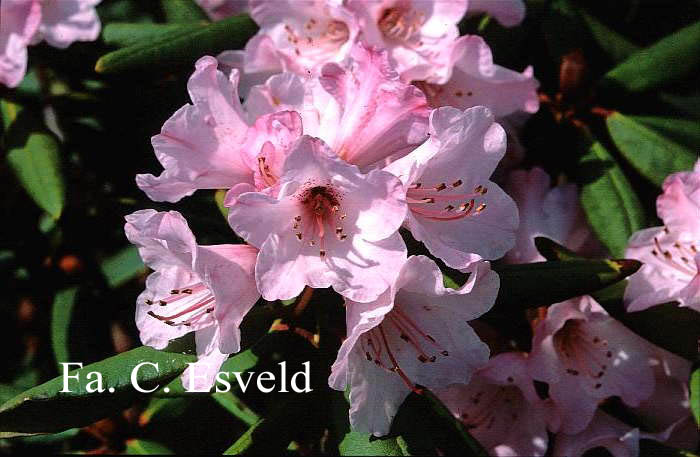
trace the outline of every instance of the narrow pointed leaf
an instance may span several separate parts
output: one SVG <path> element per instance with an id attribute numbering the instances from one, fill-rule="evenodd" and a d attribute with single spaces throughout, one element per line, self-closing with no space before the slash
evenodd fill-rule
<path id="1" fill-rule="evenodd" d="M 105 26 L 102 33 L 103 40 L 110 46 L 123 47 L 151 42 L 169 34 L 187 33 L 201 29 L 207 24 L 203 23 L 181 24 L 130 23 L 110 23 Z"/>
<path id="2" fill-rule="evenodd" d="M 680 171 L 691 170 L 697 157 L 697 149 L 693 150 L 678 143 L 667 136 L 669 129 L 673 128 L 669 122 L 663 123 L 657 119 L 651 123 L 656 123 L 657 128 L 651 128 L 643 123 L 637 118 L 627 116 L 617 112 L 607 117 L 606 122 L 611 138 L 624 157 L 643 176 L 659 187 L 669 174 Z M 682 129 L 688 126 L 679 124 L 677 128 Z M 694 128 L 690 130 L 698 131 L 697 123 Z M 666 131 L 660 131 L 659 127 L 665 127 Z"/>
<path id="3" fill-rule="evenodd" d="M 161 0 L 161 7 L 165 16 L 166 22 L 171 23 L 191 23 L 201 21 L 208 21 L 208 18 L 206 14 L 199 5 L 196 4 L 194 0 Z"/>
<path id="4" fill-rule="evenodd" d="M 108 285 L 113 288 L 119 287 L 140 274 L 144 273 L 146 269 L 136 247 L 134 246 L 128 246 L 102 261 L 100 265 L 101 270 L 107 280 Z"/>
<path id="5" fill-rule="evenodd" d="M 615 256 L 620 256 L 624 254 L 629 237 L 646 226 L 645 215 L 639 199 L 622 170 L 608 150 L 598 141 L 591 137 L 589 133 L 584 133 L 586 152 L 578 166 L 579 174 L 578 179 L 581 186 L 580 200 L 588 221 L 597 237 L 608 249 Z"/>
<path id="6" fill-rule="evenodd" d="M 126 442 L 126 449 L 124 454 L 129 455 L 172 455 L 174 452 L 158 442 L 142 439 L 131 439 Z"/>
<path id="7" fill-rule="evenodd" d="M 160 385 L 164 385 L 186 369 L 186 364 L 195 360 L 194 356 L 160 351 L 147 347 L 140 347 L 70 372 L 69 375 L 79 375 L 79 380 L 69 380 L 67 385 L 69 392 L 61 392 L 64 388 L 64 378 L 60 376 L 24 392 L 0 406 L 0 432 L 15 434 L 59 432 L 74 427 L 81 427 L 120 411 L 145 395 L 137 392 L 131 382 L 131 374 L 135 367 L 143 362 L 158 363 L 158 371 L 151 366 L 143 366 L 135 375 L 142 389 L 152 389 Z M 104 392 L 89 392 L 97 387 L 95 380 L 97 375 L 87 378 L 89 372 L 99 372 L 102 376 Z M 109 387 L 114 389 L 113 394 L 108 391 Z"/>
<path id="8" fill-rule="evenodd" d="M 205 55 L 215 55 L 227 49 L 241 49 L 257 30 L 255 23 L 246 15 L 236 16 L 186 32 L 178 31 L 162 35 L 158 38 L 148 42 L 136 44 L 112 52 L 103 56 L 97 61 L 95 69 L 98 73 L 111 74 L 124 72 L 152 70 L 171 71 L 184 65 L 190 66 L 199 58 Z"/>
<path id="9" fill-rule="evenodd" d="M 619 281 L 632 274 L 640 268 L 641 263 L 635 260 L 623 259 L 619 260 L 580 260 L 552 261 L 515 265 L 502 265 L 494 266 L 494 270 L 500 275 L 501 285 L 496 304 L 500 309 L 537 307 L 548 305 L 586 294 L 591 294 Z"/>
<path id="10" fill-rule="evenodd" d="M 59 291 L 56 295 L 52 307 L 51 336 L 51 341 L 55 359 L 60 371 L 62 362 L 70 362 L 69 347 L 69 329 L 73 310 L 76 300 L 78 290 L 77 286 Z"/>
<path id="11" fill-rule="evenodd" d="M 596 18 L 579 7 L 579 13 L 588 27 L 592 36 L 596 42 L 614 62 L 619 62 L 625 59 L 640 49 L 640 47 L 636 45 L 601 22 Z"/>
<path id="12" fill-rule="evenodd" d="M 700 22 L 696 22 L 662 39 L 653 45 L 635 52 L 605 75 L 603 82 L 609 84 L 622 87 L 629 91 L 636 92 L 650 90 L 682 79 L 693 74 L 700 65 Z"/>

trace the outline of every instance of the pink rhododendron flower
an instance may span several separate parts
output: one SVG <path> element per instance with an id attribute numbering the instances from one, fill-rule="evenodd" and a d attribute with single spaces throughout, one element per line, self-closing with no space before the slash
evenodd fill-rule
<path id="1" fill-rule="evenodd" d="M 228 79 L 217 67 L 217 60 L 206 55 L 197 61 L 196 68 L 188 83 L 188 88 L 193 104 L 187 104 L 174 113 L 164 125 L 160 133 L 152 138 L 152 143 L 158 159 L 165 169 L 158 177 L 145 173 L 136 176 L 137 185 L 153 200 L 175 202 L 199 189 L 228 189 L 240 184 L 247 184 L 259 189 L 272 185 L 277 181 L 275 173 L 292 143 L 302 134 L 301 120 L 296 112 L 278 112 L 251 120 L 240 104 L 237 91 L 238 71 L 233 71 Z"/>
<path id="2" fill-rule="evenodd" d="M 322 139 L 343 159 L 365 170 L 370 167 L 385 165 L 389 161 L 405 155 L 426 140 L 429 110 L 423 93 L 414 86 L 401 82 L 397 73 L 392 69 L 386 52 L 359 45 L 352 49 L 351 56 L 343 65 L 330 63 L 323 66 L 318 77 L 304 81 L 290 74 L 277 75 L 269 79 L 265 85 L 253 87 L 246 102 L 246 109 L 257 114 L 267 113 L 285 109 L 298 111 L 302 117 L 305 133 Z"/>
<path id="3" fill-rule="evenodd" d="M 400 181 L 386 171 L 374 170 L 365 175 L 355 166 L 342 161 L 319 139 L 303 136 L 292 149 L 283 166 L 278 187 L 263 192 L 229 193 L 226 204 L 230 206 L 229 221 L 231 227 L 249 243 L 260 249 L 256 270 L 256 280 L 263 297 L 269 300 L 294 298 L 306 285 L 316 288 L 332 287 L 347 298 L 362 302 L 374 300 L 393 283 L 406 257 L 406 247 L 397 231 L 407 211 Z"/>
<path id="4" fill-rule="evenodd" d="M 248 12 L 249 8 L 249 0 L 196 0 L 196 1 L 208 15 L 213 20 L 220 20 L 232 16 Z"/>
<path id="5" fill-rule="evenodd" d="M 101 0 L 3 0 L 0 5 L 0 83 L 10 87 L 17 87 L 25 75 L 27 64 L 27 46 L 37 44 L 44 40 L 54 47 L 65 48 L 75 41 L 93 41 L 98 37 L 101 25 L 94 8 Z"/>
<path id="6" fill-rule="evenodd" d="M 450 71 L 442 67 L 449 64 L 444 52 L 460 34 L 457 25 L 467 11 L 467 0 L 347 0 L 347 8 L 356 14 L 362 31 L 360 38 L 366 44 L 388 50 L 392 65 L 405 81 L 432 79 L 437 72 Z"/>
<path id="7" fill-rule="evenodd" d="M 485 13 L 495 18 L 501 24 L 506 27 L 512 27 L 521 23 L 525 16 L 526 10 L 525 3 L 521 0 L 469 0 L 469 14 Z"/>
<path id="8" fill-rule="evenodd" d="M 483 107 L 474 107 L 463 112 L 452 107 L 443 107 L 433 111 L 430 118 L 430 138 L 422 145 L 406 156 L 388 165 L 385 169 L 401 179 L 406 189 L 406 198 L 409 208 L 406 225 L 416 239 L 423 242 L 431 253 L 439 257 L 452 267 L 462 269 L 480 258 L 493 259 L 499 258 L 513 246 L 518 220 L 517 207 L 503 190 L 489 179 L 505 151 L 505 132 L 495 121 L 490 111 Z"/>
<path id="9" fill-rule="evenodd" d="M 520 224 L 517 231 L 515 247 L 505 255 L 506 260 L 511 263 L 521 263 L 536 262 L 545 260 L 535 248 L 534 237 L 545 236 L 574 251 L 595 254 L 602 250 L 589 227 L 579 201 L 577 186 L 573 184 L 563 184 L 552 187 L 549 175 L 542 169 L 535 167 L 529 171 L 515 170 L 509 174 L 506 190 L 517 203 L 520 216 Z"/>
<path id="10" fill-rule="evenodd" d="M 647 361 L 653 348 L 646 340 L 634 334 L 621 324 L 609 316 L 603 308 L 588 295 L 549 306 L 546 318 L 538 323 L 534 331 L 532 350 L 529 360 L 530 375 L 535 379 L 549 384 L 549 395 L 558 413 L 550 426 L 552 430 L 572 434 L 582 431 L 591 420 L 600 401 L 611 396 L 618 396 L 625 404 L 635 407 L 652 395 L 655 385 L 653 372 Z"/>
<path id="11" fill-rule="evenodd" d="M 548 438 L 545 403 L 537 396 L 532 378 L 528 374 L 526 357 L 523 353 L 509 352 L 493 357 L 486 366 L 477 370 L 468 385 L 455 384 L 438 393 L 439 397 L 458 419 L 462 421 L 472 436 L 477 439 L 493 456 L 543 456 L 547 449 Z"/>
<path id="12" fill-rule="evenodd" d="M 468 323 L 490 309 L 498 293 L 499 279 L 486 262 L 480 263 L 464 286 L 457 290 L 443 288 L 442 274 L 434 262 L 423 256 L 413 256 L 405 263 L 395 283 L 372 303 L 362 303 L 346 300 L 347 337 L 340 349 L 329 379 L 329 385 L 338 391 L 350 386 L 350 423 L 354 430 L 381 436 L 387 434 L 399 407 L 405 398 L 417 384 L 432 389 L 440 389 L 454 383 L 467 383 L 475 369 L 488 362 L 489 348 L 479 339 Z"/>
<path id="13" fill-rule="evenodd" d="M 522 74 L 494 64 L 490 48 L 480 36 L 466 35 L 455 40 L 450 50 L 449 63 L 446 67 L 449 71 L 439 78 L 432 80 L 420 81 L 415 84 L 425 92 L 431 107 L 450 106 L 463 109 L 479 105 L 487 106 L 497 118 L 517 112 L 535 113 L 539 108 L 539 102 L 536 90 L 540 83 L 534 78 L 532 67 L 527 67 Z"/>
<path id="14" fill-rule="evenodd" d="M 700 216 L 700 160 L 692 172 L 675 173 L 667 177 L 663 185 L 663 193 L 657 200 L 657 213 L 664 223 L 665 227 L 654 227 L 637 232 L 630 238 L 625 256 L 640 260 L 645 263 L 638 272 L 631 276 L 625 294 L 628 311 L 639 311 L 655 305 L 675 300 L 682 306 L 688 306 L 700 312 Z"/>
<path id="15" fill-rule="evenodd" d="M 683 449 L 696 449 L 700 439 L 700 431 L 691 414 L 688 381 L 690 379 L 691 363 L 687 360 L 658 347 L 654 348 L 648 360 L 655 376 L 655 388 L 651 397 L 644 401 L 637 407 L 631 410 L 648 431 L 669 435 L 664 441 L 667 445 Z"/>
<path id="16" fill-rule="evenodd" d="M 265 72 L 272 74 L 284 71 L 291 71 L 300 75 L 313 74 L 323 64 L 330 62 L 340 62 L 347 56 L 356 39 L 359 30 L 355 15 L 346 8 L 341 0 L 283 0 L 279 1 L 259 0 L 250 0 L 250 13 L 252 18 L 260 27 L 258 34 L 248 42 L 240 58 L 242 62 L 242 69 L 245 74 Z"/>
<path id="17" fill-rule="evenodd" d="M 615 457 L 639 457 L 639 440 L 643 438 L 652 439 L 656 438 L 653 434 L 640 433 L 638 429 L 631 427 L 608 415 L 599 410 L 595 414 L 586 428 L 577 434 L 570 434 L 560 433 L 555 436 L 553 455 L 559 457 L 579 457 L 584 455 L 587 451 L 597 447 L 604 447 Z"/>
<path id="18" fill-rule="evenodd" d="M 196 389 L 209 389 L 213 384 L 216 373 L 229 354 L 240 351 L 240 325 L 243 318 L 259 298 L 254 279 L 254 267 L 257 255 L 257 249 L 244 245 L 220 245 L 204 246 L 198 245 L 184 218 L 177 212 L 157 212 L 153 210 L 142 210 L 127 216 L 125 230 L 128 239 L 137 246 L 144 263 L 155 271 L 147 278 L 145 291 L 137 298 L 136 321 L 143 344 L 159 349 L 165 348 L 170 340 L 195 330 L 198 360 L 193 384 Z M 191 366 L 183 375 L 184 386 L 190 385 Z"/>

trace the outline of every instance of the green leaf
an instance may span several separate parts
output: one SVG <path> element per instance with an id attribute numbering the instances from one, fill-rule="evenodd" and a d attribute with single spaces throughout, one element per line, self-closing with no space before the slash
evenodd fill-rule
<path id="1" fill-rule="evenodd" d="M 273 411 L 253 424 L 234 444 L 225 451 L 223 455 L 282 455 L 294 437 L 294 435 L 307 426 L 309 419 L 310 404 L 319 397 L 318 393 L 313 392 L 305 394 L 289 394 L 285 396 L 285 400 L 279 403 Z"/>
<path id="2" fill-rule="evenodd" d="M 692 413 L 696 423 L 700 426 L 700 364 L 696 364 L 691 374 L 690 383 L 690 404 Z"/>
<path id="3" fill-rule="evenodd" d="M 158 442 L 142 439 L 131 439 L 126 441 L 126 449 L 124 454 L 129 455 L 173 455 L 174 452 Z"/>
<path id="4" fill-rule="evenodd" d="M 165 24 L 143 23 L 110 23 L 104 26 L 102 34 L 104 42 L 110 46 L 123 47 L 151 42 L 160 38 L 165 35 L 170 34 L 186 33 L 202 29 L 207 23 L 181 24 Z"/>
<path id="5" fill-rule="evenodd" d="M 161 0 L 161 7 L 164 13 L 166 22 L 171 23 L 190 23 L 202 21 L 208 21 L 208 17 L 201 7 L 196 4 L 194 0 Z"/>
<path id="6" fill-rule="evenodd" d="M 678 94 L 667 92 L 659 92 L 658 96 L 661 101 L 671 106 L 682 113 L 689 115 L 695 118 L 700 118 L 700 91 L 695 91 L 689 93 L 680 95 Z"/>
<path id="7" fill-rule="evenodd" d="M 596 42 L 614 62 L 620 62 L 641 48 L 636 45 L 604 24 L 581 8 L 578 8 L 579 14 L 587 25 L 592 36 Z"/>
<path id="8" fill-rule="evenodd" d="M 6 140 L 9 152 L 7 158 L 10 166 L 21 184 L 36 203 L 40 207 L 57 220 L 60 216 L 65 204 L 65 189 L 58 143 L 53 135 L 48 133 L 35 131 L 29 133 L 18 131 L 21 129 L 12 129 L 8 132 Z"/>
<path id="9" fill-rule="evenodd" d="M 191 65 L 199 58 L 205 55 L 215 55 L 227 49 L 238 49 L 243 48 L 248 39 L 254 35 L 257 30 L 255 23 L 246 15 L 236 16 L 186 32 L 175 32 L 162 35 L 153 41 L 132 45 L 104 55 L 96 63 L 95 70 L 99 73 L 109 74 L 156 69 L 170 71 L 184 64 Z"/>
<path id="10" fill-rule="evenodd" d="M 51 334 L 51 340 L 54 356 L 59 369 L 62 369 L 61 363 L 71 361 L 69 351 L 69 330 L 72 313 L 76 300 L 78 289 L 76 286 L 57 292 L 52 307 Z"/>
<path id="11" fill-rule="evenodd" d="M 500 275 L 501 284 L 496 302 L 497 307 L 503 309 L 536 307 L 549 305 L 582 295 L 593 293 L 621 280 L 637 271 L 642 264 L 635 260 L 623 259 L 621 260 L 580 260 L 552 261 L 515 265 L 494 265 L 493 269 Z"/>
<path id="12" fill-rule="evenodd" d="M 405 441 L 400 437 L 387 437 L 377 438 L 367 434 L 350 431 L 345 436 L 339 445 L 340 456 L 367 456 L 371 455 L 378 456 L 409 456 L 411 455 L 407 448 Z"/>
<path id="13" fill-rule="evenodd" d="M 151 424 L 157 424 L 163 422 L 169 422 L 179 420 L 194 400 L 191 398 L 180 397 L 176 398 L 159 398 L 154 396 L 150 400 L 148 405 L 144 410 L 139 417 L 139 426 L 145 427 Z"/>
<path id="14" fill-rule="evenodd" d="M 690 128 L 696 136 L 699 130 L 697 124 L 691 122 L 692 126 L 682 122 L 678 123 L 677 130 L 673 130 L 672 120 L 666 121 L 661 118 L 637 118 L 616 112 L 606 118 L 607 127 L 613 141 L 624 157 L 646 178 L 655 184 L 660 186 L 669 174 L 680 171 L 691 170 L 698 154 L 667 137 L 668 131 L 675 131 L 677 135 L 682 135 L 684 129 Z M 656 125 L 656 129 L 647 127 L 651 124 Z M 661 127 L 666 130 L 659 131 Z"/>
<path id="15" fill-rule="evenodd" d="M 700 149 L 700 129 L 696 120 L 691 120 L 683 118 L 651 116 L 627 116 L 636 122 L 657 133 L 691 149 L 696 150 Z"/>
<path id="16" fill-rule="evenodd" d="M 100 268 L 106 279 L 108 284 L 111 288 L 119 287 L 140 274 L 144 273 L 146 269 L 136 247 L 134 246 L 128 246 L 102 261 L 100 265 Z"/>
<path id="17" fill-rule="evenodd" d="M 145 395 L 137 392 L 131 382 L 131 374 L 135 367 L 142 362 L 157 363 L 159 368 L 157 372 L 152 366 L 142 366 L 138 372 L 136 377 L 142 389 L 152 389 L 171 380 L 186 369 L 186 364 L 195 360 L 194 356 L 158 351 L 149 347 L 140 347 L 86 366 L 81 369 L 71 371 L 69 375 L 79 375 L 79 380 L 67 380 L 69 392 L 61 392 L 64 388 L 64 378 L 60 376 L 24 392 L 0 406 L 0 431 L 7 434 L 50 433 L 62 431 L 74 427 L 81 427 L 120 411 Z M 95 380 L 97 375 L 87 378 L 89 372 L 99 372 L 102 376 L 104 392 L 88 391 L 88 386 L 92 391 L 97 387 Z M 107 388 L 113 388 L 114 392 L 110 393 Z"/>
<path id="18" fill-rule="evenodd" d="M 557 261 L 580 260 L 585 258 L 554 241 L 545 237 L 535 237 L 535 245 L 538 251 L 546 260 L 553 261 Z"/>
<path id="19" fill-rule="evenodd" d="M 244 402 L 235 395 L 230 392 L 224 392 L 220 393 L 216 393 L 212 394 L 212 397 L 216 402 L 233 415 L 249 426 L 255 425 L 254 424 L 261 419 L 256 413 L 246 406 Z"/>
<path id="20" fill-rule="evenodd" d="M 614 158 L 602 144 L 592 138 L 587 133 L 586 143 L 587 149 L 579 165 L 581 189 L 580 200 L 588 221 L 597 237 L 608 249 L 613 255 L 618 257 L 624 254 L 629 236 L 645 227 L 645 215 L 639 199 L 628 180 Z"/>
<path id="21" fill-rule="evenodd" d="M 629 91 L 636 92 L 650 90 L 669 83 L 676 82 L 687 76 L 694 74 L 700 63 L 700 22 L 696 22 L 662 39 L 653 45 L 637 51 L 607 73 L 603 79 L 604 83 L 622 87 Z"/>

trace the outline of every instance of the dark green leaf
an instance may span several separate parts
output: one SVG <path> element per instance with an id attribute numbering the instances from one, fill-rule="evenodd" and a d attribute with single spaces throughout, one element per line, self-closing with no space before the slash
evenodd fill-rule
<path id="1" fill-rule="evenodd" d="M 695 151 L 700 150 L 700 127 L 697 121 L 683 118 L 650 116 L 627 116 L 632 120 L 661 135 L 670 139 Z"/>
<path id="2" fill-rule="evenodd" d="M 681 95 L 667 92 L 660 92 L 658 96 L 660 100 L 668 104 L 682 113 L 692 116 L 697 119 L 700 118 L 700 91 L 695 91 L 690 93 Z"/>
<path id="3" fill-rule="evenodd" d="M 546 260 L 553 261 L 562 261 L 584 259 L 583 257 L 552 240 L 545 237 L 535 237 L 535 245 L 538 251 Z"/>
<path id="4" fill-rule="evenodd" d="M 536 307 L 549 305 L 582 295 L 593 293 L 621 280 L 637 271 L 642 264 L 635 260 L 625 259 L 621 260 L 581 260 L 553 261 L 516 265 L 502 265 L 494 266 L 494 270 L 500 275 L 501 285 L 496 305 L 500 309 Z"/>
<path id="5" fill-rule="evenodd" d="M 637 51 L 607 73 L 603 81 L 609 84 L 620 86 L 634 92 L 650 90 L 666 84 L 678 81 L 685 77 L 693 74 L 697 69 L 700 63 L 700 22 L 696 22 L 666 37 L 649 47 Z"/>
<path id="6" fill-rule="evenodd" d="M 237 396 L 230 392 L 224 392 L 220 393 L 216 393 L 212 394 L 212 398 L 225 409 L 234 416 L 249 426 L 255 425 L 254 424 L 261 419 L 257 414 L 245 405 Z"/>
<path id="7" fill-rule="evenodd" d="M 643 118 L 648 125 L 643 124 L 638 118 L 626 116 L 616 111 L 606 119 L 608 130 L 615 144 L 625 158 L 645 177 L 655 184 L 660 186 L 669 174 L 680 171 L 691 170 L 698 154 L 674 141 L 666 136 L 669 130 L 673 129 L 672 121 L 665 122 L 659 118 Z M 697 137 L 698 125 L 690 126 L 684 123 L 679 123 L 677 127 L 681 136 L 683 128 L 690 128 Z M 649 123 L 658 125 L 656 129 L 648 127 Z M 665 132 L 659 131 L 659 127 L 665 128 Z"/>
<path id="8" fill-rule="evenodd" d="M 165 35 L 170 34 L 186 33 L 202 29 L 206 23 L 184 24 L 165 24 L 143 23 L 110 23 L 104 26 L 102 34 L 104 42 L 111 46 L 123 47 L 151 42 L 160 38 Z"/>
<path id="9" fill-rule="evenodd" d="M 110 74 L 123 72 L 140 71 L 155 69 L 164 70 L 171 70 L 184 64 L 193 65 L 196 60 L 204 55 L 215 55 L 227 49 L 242 49 L 248 39 L 254 35 L 257 30 L 255 23 L 246 15 L 232 17 L 188 32 L 175 32 L 166 34 L 150 42 L 137 44 L 123 48 L 100 57 L 94 69 L 100 73 Z"/>
<path id="10" fill-rule="evenodd" d="M 9 152 L 7 158 L 9 163 L 20 183 L 36 203 L 40 207 L 56 219 L 60 218 L 65 202 L 65 189 L 58 143 L 52 134 L 37 131 L 29 132 L 23 132 L 18 129 L 12 129 L 8 132 L 6 140 Z"/>
<path id="11" fill-rule="evenodd" d="M 586 141 L 586 152 L 579 165 L 580 181 L 582 185 L 580 199 L 583 208 L 591 227 L 599 240 L 606 246 L 613 256 L 620 256 L 624 254 L 629 237 L 635 232 L 645 227 L 645 216 L 640 201 L 623 172 L 613 157 L 601 143 L 589 137 Z"/>
<path id="12" fill-rule="evenodd" d="M 596 42 L 614 62 L 620 62 L 640 49 L 639 47 L 601 22 L 596 18 L 579 7 L 579 13 L 588 27 L 591 34 Z"/>
<path id="13" fill-rule="evenodd" d="M 145 395 L 136 391 L 131 383 L 131 373 L 137 365 L 143 362 L 158 363 L 158 372 L 151 366 L 142 366 L 137 375 L 138 384 L 144 389 L 150 389 L 167 382 L 180 374 L 186 368 L 186 364 L 195 360 L 194 356 L 158 351 L 148 347 L 140 347 L 70 372 L 70 375 L 79 375 L 79 380 L 67 380 L 70 392 L 62 392 L 64 379 L 60 376 L 24 392 L 0 406 L 0 431 L 12 434 L 58 432 L 69 428 L 83 426 L 128 407 L 133 401 Z M 97 372 L 102 374 L 104 392 L 88 392 L 88 388 L 96 389 L 95 374 L 88 380 L 87 375 L 91 372 Z M 114 394 L 107 391 L 110 387 L 114 389 Z"/>
<path id="14" fill-rule="evenodd" d="M 68 348 L 69 346 L 69 328 L 78 290 L 76 286 L 57 292 L 52 307 L 51 334 L 51 341 L 55 359 L 60 371 L 61 369 L 60 363 L 71 361 Z"/>
<path id="15" fill-rule="evenodd" d="M 309 416 L 310 404 L 320 396 L 314 392 L 306 394 L 290 394 L 271 412 L 265 417 L 258 420 L 229 448 L 225 451 L 223 455 L 281 455 L 288 446 L 296 433 L 306 427 Z"/>
<path id="16" fill-rule="evenodd" d="M 165 16 L 166 22 L 171 23 L 190 23 L 209 20 L 206 14 L 199 5 L 196 4 L 194 0 L 161 0 L 161 6 Z"/>

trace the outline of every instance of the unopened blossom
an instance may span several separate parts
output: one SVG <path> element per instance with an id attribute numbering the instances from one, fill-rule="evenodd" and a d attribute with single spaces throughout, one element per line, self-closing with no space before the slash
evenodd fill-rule
<path id="1" fill-rule="evenodd" d="M 191 370 L 197 370 L 191 384 L 198 390 L 210 388 L 221 365 L 229 355 L 240 350 L 240 325 L 244 317 L 260 296 L 255 286 L 254 273 L 257 249 L 246 245 L 198 245 L 184 218 L 177 212 L 157 212 L 153 210 L 141 210 L 126 216 L 125 232 L 129 240 L 136 245 L 145 264 L 154 270 L 146 279 L 146 289 L 137 297 L 136 321 L 143 344 L 159 349 L 165 348 L 170 340 L 194 331 L 198 360 L 196 365 L 187 369 L 182 377 L 185 387 L 190 385 Z"/>
<path id="2" fill-rule="evenodd" d="M 350 388 L 350 424 L 354 430 L 380 436 L 388 434 L 393 419 L 406 396 L 419 385 L 432 389 L 440 389 L 454 383 L 468 383 L 475 370 L 488 362 L 489 349 L 473 331 L 468 322 L 488 311 L 495 301 L 499 286 L 499 276 L 483 261 L 474 269 L 467 283 L 458 290 L 444 288 L 441 271 L 433 261 L 423 256 L 414 256 L 407 260 L 394 284 L 373 302 L 363 303 L 346 300 L 347 337 L 340 349 L 329 379 L 329 386 L 340 391 Z"/>
<path id="3" fill-rule="evenodd" d="M 657 213 L 666 226 L 645 229 L 634 234 L 630 238 L 625 257 L 641 260 L 644 264 L 638 272 L 631 276 L 625 294 L 628 311 L 639 311 L 655 305 L 673 301 L 700 311 L 700 215 L 700 160 L 692 172 L 675 173 L 666 178 L 663 185 L 663 193 L 657 200 Z"/>
<path id="4" fill-rule="evenodd" d="M 450 106 L 462 109 L 480 105 L 488 107 L 498 118 L 517 112 L 534 113 L 539 109 L 539 102 L 536 90 L 539 84 L 533 75 L 533 67 L 528 67 L 521 73 L 494 64 L 491 50 L 481 37 L 473 35 L 465 35 L 454 41 L 449 52 L 449 63 L 445 66 L 449 71 L 440 77 L 416 82 L 416 85 L 424 91 L 431 107 Z"/>
<path id="5" fill-rule="evenodd" d="M 475 107 L 462 111 L 448 106 L 432 111 L 430 118 L 430 136 L 427 141 L 408 155 L 388 165 L 385 169 L 400 178 L 404 184 L 409 211 L 405 224 L 415 239 L 422 241 L 432 254 L 442 259 L 453 268 L 464 269 L 478 259 L 498 259 L 513 246 L 518 222 L 518 212 L 514 202 L 499 186 L 488 180 L 506 150 L 506 135 L 489 110 L 483 107 Z"/>
<path id="6" fill-rule="evenodd" d="M 544 257 L 539 254 L 534 243 L 534 237 L 542 236 L 553 240 L 571 250 L 588 254 L 600 252 L 602 248 L 598 244 L 587 222 L 579 201 L 578 188 L 573 184 L 562 184 L 552 187 L 549 175 L 540 168 L 536 167 L 530 170 L 515 170 L 509 174 L 505 191 L 517 202 L 520 218 L 520 224 L 517 231 L 515 247 L 506 254 L 506 260 L 511 263 L 524 263 L 544 261 Z"/>
<path id="7" fill-rule="evenodd" d="M 524 353 L 508 352 L 497 355 L 489 360 L 488 364 L 475 372 L 469 384 L 455 384 L 437 393 L 439 397 L 456 417 L 463 422 L 470 434 L 475 438 L 494 456 L 543 456 L 547 449 L 548 441 L 546 407 L 535 391 L 533 380 L 527 372 L 527 359 Z"/>
<path id="8" fill-rule="evenodd" d="M 653 434 L 642 433 L 638 430 L 616 419 L 601 411 L 597 410 L 587 427 L 577 434 L 558 433 L 554 440 L 553 456 L 560 457 L 581 457 L 589 450 L 599 447 L 605 448 L 615 457 L 639 457 L 639 439 L 644 438 L 655 438 Z M 575 391 L 570 394 L 575 394 Z"/>
<path id="9" fill-rule="evenodd" d="M 49 45 L 59 48 L 65 48 L 75 41 L 93 41 L 98 37 L 101 25 L 95 9 L 100 0 L 54 0 L 50 1 L 34 0 L 3 0 L 0 4 L 0 83 L 8 87 L 17 87 L 25 76 L 27 65 L 27 47 L 45 40 Z"/>
<path id="10" fill-rule="evenodd" d="M 520 24 L 524 19 L 526 11 L 525 3 L 521 0 L 469 0 L 469 5 L 468 14 L 474 14 L 485 13 L 493 17 L 502 25 L 506 27 L 512 27 Z"/>
<path id="11" fill-rule="evenodd" d="M 220 20 L 232 16 L 240 14 L 247 13 L 249 9 L 249 0 L 196 0 L 197 4 L 203 9 L 212 20 Z"/>
<path id="12" fill-rule="evenodd" d="M 467 0 L 347 0 L 347 8 L 356 14 L 361 30 L 360 39 L 366 44 L 387 50 L 392 65 L 401 76 L 402 81 L 424 80 L 434 78 L 437 73 L 443 73 L 449 70 L 442 68 L 450 63 L 445 52 L 459 36 L 458 24 L 467 11 Z"/>
<path id="13" fill-rule="evenodd" d="M 627 405 L 635 407 L 652 395 L 655 384 L 653 372 L 647 361 L 653 348 L 650 343 L 633 333 L 620 323 L 609 316 L 605 310 L 588 295 L 556 304 L 548 308 L 546 318 L 539 322 L 534 331 L 532 350 L 528 361 L 530 374 L 535 379 L 549 384 L 549 395 L 558 413 L 550 425 L 552 430 L 570 434 L 580 433 L 592 419 L 599 402 L 611 396 L 618 396 Z"/>
<path id="14" fill-rule="evenodd" d="M 405 217 L 406 207 L 400 181 L 385 171 L 375 170 L 363 175 L 356 166 L 344 162 L 321 140 L 304 135 L 293 147 L 282 168 L 278 186 L 262 192 L 229 193 L 226 203 L 229 208 L 229 222 L 232 228 L 249 243 L 260 249 L 256 270 L 256 280 L 263 297 L 269 300 L 294 298 L 307 286 L 318 288 L 332 287 L 347 298 L 362 302 L 374 300 L 393 283 L 406 257 L 406 248 L 397 230 Z"/>
<path id="15" fill-rule="evenodd" d="M 380 166 L 405 155 L 426 140 L 429 111 L 424 94 L 414 86 L 403 82 L 391 66 L 387 52 L 357 44 L 351 51 L 350 56 L 343 64 L 330 63 L 323 66 L 317 78 L 304 80 L 289 73 L 272 77 L 265 84 L 253 87 L 246 102 L 246 109 L 259 115 L 284 109 L 298 111 L 303 121 L 304 133 L 323 139 L 342 159 L 363 169 Z"/>
<path id="16" fill-rule="evenodd" d="M 281 163 L 291 144 L 302 134 L 301 120 L 296 112 L 279 112 L 251 119 L 240 104 L 237 91 L 238 71 L 234 69 L 228 77 L 217 68 L 217 60 L 206 55 L 195 63 L 196 70 L 188 81 L 188 89 L 192 103 L 184 106 L 177 111 L 165 122 L 160 133 L 151 139 L 156 155 L 165 170 L 158 176 L 140 173 L 136 178 L 137 184 L 152 200 L 175 202 L 199 189 L 227 189 L 243 184 L 260 189 L 276 183 L 275 164 Z"/>

